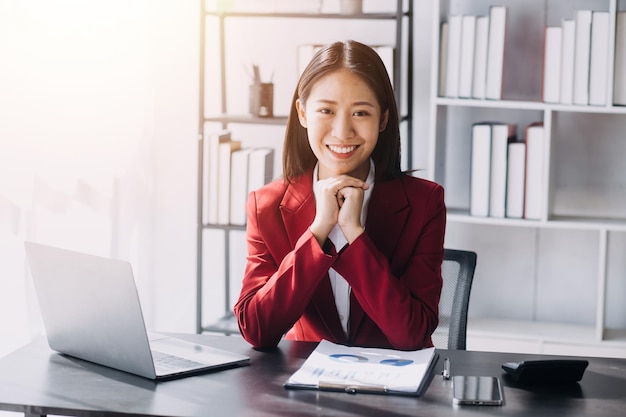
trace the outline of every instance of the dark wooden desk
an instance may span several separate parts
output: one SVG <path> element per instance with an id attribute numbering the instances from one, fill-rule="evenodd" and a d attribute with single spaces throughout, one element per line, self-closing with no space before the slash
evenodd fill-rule
<path id="1" fill-rule="evenodd" d="M 450 382 L 435 376 L 425 394 L 420 398 L 369 394 L 351 394 L 283 389 L 283 384 L 290 375 L 295 372 L 314 348 L 316 344 L 283 341 L 277 349 L 265 352 L 255 351 L 239 336 L 188 335 L 191 340 L 249 355 L 252 359 L 249 366 L 159 383 L 54 353 L 48 347 L 45 339 L 39 339 L 0 360 L 0 410 L 23 412 L 28 416 L 52 414 L 83 416 L 111 416 L 115 415 L 253 417 L 266 416 L 382 416 L 389 417 L 412 416 L 466 416 L 489 415 L 524 416 L 611 416 L 624 415 L 626 408 L 626 359 L 588 358 L 590 364 L 580 384 L 564 387 L 524 388 L 517 387 L 505 378 L 500 366 L 504 362 L 515 360 L 545 358 L 541 356 L 463 351 L 441 351 L 436 370 L 440 371 L 444 357 L 450 357 L 452 375 L 491 375 L 501 377 L 504 387 L 505 405 L 501 407 L 476 406 L 452 407 Z"/>

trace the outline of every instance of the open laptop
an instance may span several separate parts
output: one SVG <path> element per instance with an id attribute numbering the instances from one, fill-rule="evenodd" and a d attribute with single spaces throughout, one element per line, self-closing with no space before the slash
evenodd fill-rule
<path id="1" fill-rule="evenodd" d="M 131 266 L 128 262 L 81 253 L 31 242 L 25 242 L 26 253 L 49 344 L 53 350 L 85 360 L 155 380 L 173 378 L 211 370 L 222 369 L 247 364 L 250 357 L 163 335 L 147 333 Z"/>

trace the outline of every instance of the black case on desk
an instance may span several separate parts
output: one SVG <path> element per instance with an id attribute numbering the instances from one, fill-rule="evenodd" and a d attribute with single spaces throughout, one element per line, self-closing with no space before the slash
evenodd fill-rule
<path id="1" fill-rule="evenodd" d="M 536 360 L 506 363 L 501 366 L 513 381 L 524 384 L 564 383 L 568 383 L 580 381 L 588 364 L 588 360 L 570 359 L 562 359 L 558 360 Z"/>

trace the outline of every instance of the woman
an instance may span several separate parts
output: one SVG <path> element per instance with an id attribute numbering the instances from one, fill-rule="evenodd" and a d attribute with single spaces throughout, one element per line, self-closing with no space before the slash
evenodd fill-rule
<path id="1" fill-rule="evenodd" d="M 446 213 L 442 186 L 401 173 L 399 119 L 391 82 L 381 59 L 372 48 L 354 41 L 328 45 L 316 54 L 302 74 L 295 92 L 286 130 L 283 155 L 283 177 L 251 193 L 246 206 L 248 255 L 240 297 L 234 308 L 242 336 L 256 348 L 274 347 L 283 336 L 292 340 L 317 341 L 324 339 L 341 344 L 411 350 L 432 346 L 431 335 L 438 323 L 438 304 L 442 285 L 441 270 Z"/>

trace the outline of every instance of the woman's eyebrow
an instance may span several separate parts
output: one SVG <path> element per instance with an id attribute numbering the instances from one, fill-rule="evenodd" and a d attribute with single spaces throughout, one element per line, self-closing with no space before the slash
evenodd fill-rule
<path id="1" fill-rule="evenodd" d="M 351 104 L 354 106 L 359 106 L 363 105 L 364 106 L 368 106 L 374 108 L 375 106 L 374 104 L 368 101 L 358 101 Z M 319 99 L 315 101 L 316 103 L 331 104 L 337 104 L 337 101 L 328 99 Z"/>

